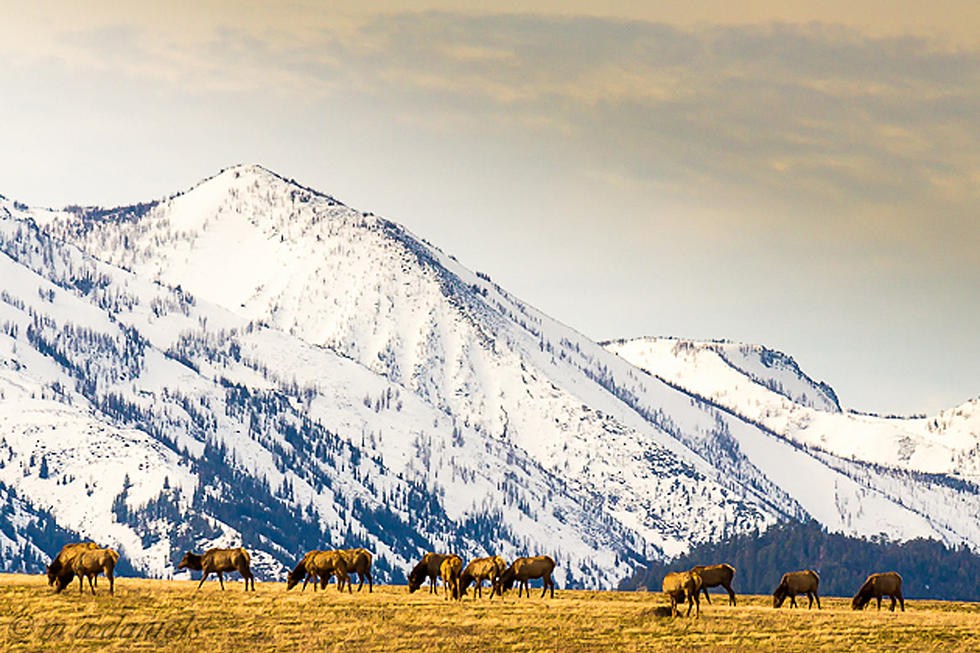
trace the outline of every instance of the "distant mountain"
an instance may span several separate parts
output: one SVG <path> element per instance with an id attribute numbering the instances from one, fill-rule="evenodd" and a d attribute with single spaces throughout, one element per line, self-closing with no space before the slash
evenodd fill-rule
<path id="1" fill-rule="evenodd" d="M 811 516 L 829 528 L 867 537 L 883 531 L 898 539 L 930 537 L 952 544 L 980 545 L 977 485 L 978 436 L 971 406 L 919 423 L 905 441 L 881 425 L 899 422 L 842 413 L 833 390 L 806 377 L 789 356 L 756 346 L 648 340 L 599 345 L 543 314 L 398 225 L 253 165 L 232 167 L 181 194 L 128 207 L 39 209 L 0 199 L 0 479 L 31 509 L 50 515 L 60 527 L 114 545 L 143 573 L 167 577 L 184 548 L 241 543 L 252 549 L 258 574 L 274 578 L 306 549 L 358 544 L 375 551 L 380 579 L 400 580 L 408 563 L 427 549 L 454 550 L 464 555 L 550 553 L 559 560 L 558 580 L 566 586 L 611 587 L 647 559 L 679 554 L 695 545 Z M 843 420 L 853 436 L 819 444 L 823 419 Z M 20 522 L 3 513 L 15 534 Z"/>
<path id="2" fill-rule="evenodd" d="M 670 338 L 643 338 L 604 343 L 607 348 L 642 369 L 803 446 L 821 449 L 841 457 L 873 462 L 896 468 L 953 475 L 973 481 L 980 477 L 980 397 L 931 417 L 883 417 L 867 414 L 842 412 L 834 391 L 825 384 L 816 382 L 802 372 L 792 358 L 760 346 L 726 342 L 703 342 Z"/>

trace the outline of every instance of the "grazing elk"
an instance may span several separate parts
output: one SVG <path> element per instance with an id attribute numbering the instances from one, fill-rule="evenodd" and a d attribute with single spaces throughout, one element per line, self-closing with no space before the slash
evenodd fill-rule
<path id="1" fill-rule="evenodd" d="M 287 591 L 296 585 L 302 578 L 303 582 L 303 586 L 301 591 L 305 591 L 307 585 L 311 579 L 314 580 L 314 591 L 316 591 L 319 584 L 319 578 L 313 573 L 308 572 L 306 568 L 307 560 L 312 556 L 320 552 L 320 550 L 313 550 L 306 553 L 304 556 L 290 572 L 287 576 Z"/>
<path id="2" fill-rule="evenodd" d="M 702 583 L 701 587 L 705 597 L 709 604 L 711 603 L 708 588 L 711 587 L 721 586 L 728 592 L 730 605 L 736 606 L 736 596 L 731 586 L 732 581 L 735 573 L 735 568 L 729 564 L 709 565 L 711 566 L 697 565 L 689 571 L 695 572 L 701 577 Z"/>
<path id="3" fill-rule="evenodd" d="M 518 583 L 518 597 L 521 596 L 522 589 L 527 591 L 527 596 L 530 597 L 529 580 L 541 578 L 543 582 L 542 599 L 550 587 L 551 598 L 554 598 L 554 591 L 555 587 L 552 574 L 556 564 L 552 557 L 546 556 L 521 557 L 514 560 L 501 575 L 498 584 L 502 591 L 511 589 L 516 579 Z"/>
<path id="4" fill-rule="evenodd" d="M 891 600 L 890 610 L 895 611 L 896 599 L 900 602 L 902 611 L 904 612 L 904 599 L 902 593 L 902 578 L 898 573 L 893 572 L 871 574 L 852 599 L 852 610 L 862 610 L 873 599 L 877 599 L 877 608 L 880 612 L 882 596 L 889 596 Z"/>
<path id="5" fill-rule="evenodd" d="M 186 568 L 204 572 L 197 588 L 200 589 L 208 575 L 212 573 L 217 573 L 222 590 L 224 590 L 223 577 L 224 572 L 238 571 L 245 581 L 245 590 L 248 591 L 251 583 L 251 590 L 255 591 L 253 574 L 250 570 L 250 556 L 245 549 L 240 547 L 228 549 L 214 548 L 207 550 L 203 555 L 187 551 L 178 565 L 178 569 Z"/>
<path id="6" fill-rule="evenodd" d="M 482 582 L 489 580 L 492 588 L 490 598 L 499 593 L 498 588 L 500 576 L 506 568 L 505 562 L 498 556 L 489 556 L 491 557 L 478 558 L 469 562 L 460 575 L 459 588 L 461 595 L 465 595 L 468 586 L 475 583 L 474 592 L 474 598 L 478 596 L 482 597 Z"/>
<path id="7" fill-rule="evenodd" d="M 46 570 L 49 585 L 53 585 L 63 574 L 64 569 L 70 571 L 70 560 L 81 551 L 102 548 L 92 542 L 85 542 L 83 543 L 69 543 L 64 545 L 61 550 L 52 560 L 47 566 Z M 67 582 L 72 581 L 69 577 Z"/>
<path id="8" fill-rule="evenodd" d="M 311 577 L 315 579 L 314 586 L 315 592 L 318 584 L 324 589 L 330 577 L 336 575 L 338 579 L 338 588 L 341 592 L 346 584 L 350 593 L 350 583 L 347 573 L 348 569 L 345 554 L 341 551 L 328 551 L 314 550 L 307 553 L 289 574 L 287 580 L 287 591 L 296 585 L 300 580 L 304 581 L 303 590 Z"/>
<path id="9" fill-rule="evenodd" d="M 371 569 L 373 561 L 373 556 L 369 551 L 363 548 L 353 548 L 340 550 L 345 559 L 347 569 L 347 573 L 351 576 L 356 572 L 358 576 L 359 584 L 358 592 L 362 590 L 365 578 L 366 578 L 369 584 L 369 592 L 373 592 L 373 581 L 371 573 Z"/>
<path id="10" fill-rule="evenodd" d="M 671 617 L 678 616 L 677 604 L 686 601 L 688 605 L 688 609 L 685 616 L 689 617 L 692 606 L 697 605 L 696 618 L 700 616 L 700 593 L 702 589 L 702 577 L 694 570 L 683 572 L 670 572 L 664 578 L 662 584 L 662 590 L 669 598 L 671 602 Z"/>
<path id="11" fill-rule="evenodd" d="M 440 573 L 443 580 L 444 590 L 444 598 L 448 601 L 450 593 L 454 600 L 461 600 L 460 585 L 460 576 L 463 565 L 462 560 L 458 555 L 451 555 L 444 560 L 440 566 Z"/>
<path id="12" fill-rule="evenodd" d="M 420 588 L 427 577 L 430 582 L 430 593 L 437 593 L 436 580 L 441 575 L 441 566 L 443 562 L 454 554 L 439 554 L 430 552 L 425 554 L 419 563 L 409 572 L 408 579 L 408 588 L 410 593 L 412 593 Z"/>
<path id="13" fill-rule="evenodd" d="M 818 592 L 819 578 L 817 574 L 811 570 L 785 573 L 773 594 L 773 607 L 778 608 L 782 605 L 786 598 L 790 597 L 790 607 L 797 607 L 795 596 L 801 594 L 806 594 L 809 599 L 808 609 L 811 609 L 815 598 L 818 609 L 821 609 Z"/>
<path id="14" fill-rule="evenodd" d="M 83 578 L 88 578 L 91 592 L 95 594 L 94 579 L 99 573 L 104 573 L 109 581 L 109 593 L 114 595 L 114 568 L 118 562 L 119 554 L 111 549 L 96 548 L 79 550 L 70 560 L 67 566 L 63 568 L 62 574 L 57 581 L 57 591 L 64 589 L 71 580 L 73 575 L 77 575 L 79 580 L 79 593 L 83 592 Z"/>

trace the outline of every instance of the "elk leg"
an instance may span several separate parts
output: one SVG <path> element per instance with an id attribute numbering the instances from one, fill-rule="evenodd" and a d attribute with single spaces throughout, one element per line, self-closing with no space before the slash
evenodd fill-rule
<path id="1" fill-rule="evenodd" d="M 79 580 L 79 587 L 80 595 L 83 591 L 83 574 L 79 574 L 78 578 Z"/>
<path id="2" fill-rule="evenodd" d="M 813 593 L 816 600 L 818 610 L 819 609 L 821 609 L 821 607 L 818 593 L 815 590 Z"/>
<path id="3" fill-rule="evenodd" d="M 224 590 L 223 579 L 223 572 L 221 571 L 217 571 L 217 574 L 219 578 L 219 581 L 222 591 Z"/>
<path id="4" fill-rule="evenodd" d="M 114 595 L 114 574 L 112 570 L 109 570 L 106 574 L 109 581 L 110 587 L 110 595 Z"/>
<path id="5" fill-rule="evenodd" d="M 200 589 L 208 575 L 209 575 L 210 571 L 204 571 L 202 575 L 202 577 L 197 588 L 198 589 Z"/>
<path id="6" fill-rule="evenodd" d="M 93 596 L 95 595 L 94 585 L 93 580 L 94 575 L 90 575 L 89 574 L 88 579 L 90 585 L 90 589 Z"/>
<path id="7" fill-rule="evenodd" d="M 710 598 L 710 597 L 707 586 L 702 586 L 701 590 L 703 591 L 704 596 L 706 600 L 709 604 L 711 603 Z"/>
<path id="8" fill-rule="evenodd" d="M 369 593 L 373 593 L 373 579 L 371 574 L 368 570 L 367 575 L 367 576 L 369 584 Z"/>
<path id="9" fill-rule="evenodd" d="M 901 606 L 901 610 L 904 612 L 905 611 L 904 604 L 904 600 L 901 591 L 899 591 L 897 595 L 897 597 L 899 601 Z"/>
<path id="10" fill-rule="evenodd" d="M 250 582 L 249 581 L 251 574 L 249 570 L 243 564 L 238 570 L 244 581 L 245 591 L 249 591 Z"/>
<path id="11" fill-rule="evenodd" d="M 726 583 L 722 585 L 727 591 L 729 595 L 731 607 L 736 605 L 736 596 L 730 584 Z"/>

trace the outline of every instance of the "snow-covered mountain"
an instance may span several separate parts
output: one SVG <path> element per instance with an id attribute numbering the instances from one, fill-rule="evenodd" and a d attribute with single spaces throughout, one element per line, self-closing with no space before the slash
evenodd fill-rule
<path id="1" fill-rule="evenodd" d="M 559 580 L 568 585 L 611 586 L 646 557 L 676 554 L 696 543 L 812 515 L 832 529 L 860 535 L 925 536 L 980 547 L 976 419 L 950 413 L 922 423 L 908 444 L 874 418 L 841 413 L 834 391 L 807 378 L 789 357 L 759 347 L 649 340 L 601 346 L 526 304 L 395 223 L 354 209 L 257 166 L 235 166 L 170 199 L 114 209 L 37 209 L 0 198 L 0 491 L 10 488 L 19 503 L 3 512 L 12 532 L 0 545 L 37 552 L 21 514 L 49 516 L 59 527 L 114 545 L 142 572 L 166 577 L 184 548 L 241 542 L 252 549 L 259 573 L 273 577 L 307 549 L 362 544 L 376 552 L 380 577 L 398 580 L 411 559 L 428 549 L 454 549 L 465 555 L 551 553 L 559 560 Z M 849 424 L 850 435 L 835 439 L 835 424 Z"/>
<path id="2" fill-rule="evenodd" d="M 891 467 L 938 474 L 947 474 L 973 480 L 980 478 L 980 397 L 931 417 L 884 417 L 853 412 L 842 412 L 833 390 L 824 384 L 815 382 L 801 371 L 793 359 L 764 347 L 727 342 L 705 342 L 667 338 L 641 338 L 604 343 L 607 348 L 640 368 L 803 446 L 821 449 L 842 457 L 872 462 Z"/>

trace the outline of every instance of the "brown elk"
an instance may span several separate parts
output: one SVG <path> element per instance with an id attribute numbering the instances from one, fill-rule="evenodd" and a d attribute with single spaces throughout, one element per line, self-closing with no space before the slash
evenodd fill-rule
<path id="1" fill-rule="evenodd" d="M 314 580 L 314 592 L 318 588 L 320 581 L 315 572 L 307 571 L 307 561 L 313 556 L 323 551 L 319 550 L 313 550 L 306 553 L 296 566 L 291 570 L 287 576 L 287 591 L 297 584 L 301 578 L 303 581 L 303 586 L 301 591 L 305 591 L 306 587 L 310 580 Z"/>
<path id="2" fill-rule="evenodd" d="M 98 548 L 94 549 L 82 549 L 70 559 L 69 564 L 71 574 L 66 573 L 57 580 L 58 591 L 64 588 L 71 579 L 71 575 L 77 575 L 79 580 L 79 593 L 83 592 L 83 577 L 88 578 L 91 592 L 95 594 L 93 579 L 100 573 L 104 573 L 109 581 L 109 593 L 114 595 L 114 567 L 118 563 L 119 555 L 116 551 L 107 548 L 103 549 Z"/>
<path id="3" fill-rule="evenodd" d="M 700 612 L 699 596 L 702 589 L 702 580 L 699 574 L 694 570 L 683 572 L 672 572 L 665 575 L 662 584 L 662 590 L 669 598 L 671 602 L 671 617 L 678 617 L 677 605 L 685 600 L 688 604 L 688 609 L 685 616 L 689 617 L 692 607 L 697 606 L 696 618 L 699 618 Z"/>
<path id="4" fill-rule="evenodd" d="M 556 563 L 549 555 L 531 557 L 521 557 L 514 560 L 501 575 L 498 585 L 502 591 L 511 589 L 516 579 L 519 585 L 518 594 L 520 598 L 522 589 L 527 591 L 527 596 L 530 597 L 529 580 L 541 578 L 543 582 L 542 599 L 550 587 L 551 597 L 553 599 L 555 586 L 552 576 Z"/>
<path id="5" fill-rule="evenodd" d="M 730 605 L 736 606 L 736 596 L 731 586 L 732 581 L 735 573 L 735 568 L 729 564 L 709 565 L 711 566 L 697 565 L 689 571 L 695 572 L 701 577 L 702 583 L 701 587 L 705 597 L 709 604 L 711 603 L 708 588 L 713 587 L 721 586 L 728 592 Z"/>
<path id="6" fill-rule="evenodd" d="M 852 599 L 852 609 L 862 610 L 873 598 L 877 600 L 877 608 L 880 612 L 882 596 L 889 596 L 891 600 L 890 611 L 895 611 L 896 599 L 900 602 L 902 611 L 904 611 L 904 599 L 902 593 L 902 578 L 898 573 L 893 572 L 871 574 Z"/>
<path id="7" fill-rule="evenodd" d="M 371 569 L 373 561 L 373 556 L 367 549 L 361 548 L 339 550 L 345 559 L 348 575 L 351 576 L 357 572 L 359 583 L 358 592 L 363 588 L 364 580 L 367 579 L 369 586 L 369 592 L 373 592 L 373 579 L 371 573 Z"/>
<path id="8" fill-rule="evenodd" d="M 348 568 L 344 551 L 328 551 L 314 550 L 307 553 L 289 574 L 287 580 L 287 591 L 295 586 L 300 580 L 304 580 L 303 590 L 310 578 L 318 579 L 314 584 L 314 592 L 318 584 L 324 589 L 331 576 L 336 575 L 338 579 L 338 588 L 341 592 L 346 584 L 349 592 L 351 592 L 349 579 L 347 574 Z"/>
<path id="9" fill-rule="evenodd" d="M 786 598 L 790 597 L 790 607 L 797 607 L 795 596 L 799 594 L 806 594 L 809 599 L 808 609 L 811 609 L 815 598 L 818 609 L 821 609 L 818 592 L 819 576 L 812 570 L 801 571 L 785 573 L 773 594 L 773 607 L 778 608 L 782 605 Z"/>
<path id="10" fill-rule="evenodd" d="M 200 589 L 209 574 L 217 573 L 222 590 L 224 590 L 223 577 L 224 572 L 238 571 L 245 581 L 245 590 L 248 591 L 251 583 L 251 590 L 255 591 L 253 574 L 250 570 L 250 556 L 245 549 L 240 547 L 228 549 L 214 548 L 208 550 L 203 554 L 197 554 L 189 551 L 185 553 L 177 568 L 182 569 L 186 568 L 204 572 L 197 588 Z"/>
<path id="11" fill-rule="evenodd" d="M 315 592 L 320 581 L 314 574 L 310 574 L 306 569 L 306 564 L 308 559 L 315 554 L 321 552 L 318 550 L 314 550 L 306 553 L 296 566 L 291 570 L 287 576 L 287 591 L 296 585 L 302 578 L 303 582 L 303 586 L 301 591 L 305 591 L 308 582 L 312 579 L 316 581 L 314 584 L 314 590 Z"/>
<path id="12" fill-rule="evenodd" d="M 49 585 L 53 585 L 55 581 L 64 575 L 62 571 L 66 570 L 70 571 L 69 561 L 78 553 L 84 550 L 99 549 L 100 547 L 93 542 L 84 542 L 82 543 L 69 543 L 64 545 L 61 550 L 52 560 L 46 568 Z M 69 577 L 67 582 L 72 581 Z"/>
<path id="13" fill-rule="evenodd" d="M 443 580 L 444 590 L 444 598 L 448 601 L 450 594 L 454 600 L 461 600 L 460 585 L 460 576 L 463 565 L 462 560 L 458 555 L 452 555 L 443 560 L 440 566 L 440 574 Z"/>
<path id="14" fill-rule="evenodd" d="M 419 589 L 427 577 L 430 582 L 430 593 L 436 593 L 436 579 L 441 575 L 441 566 L 444 560 L 454 554 L 439 554 L 430 552 L 425 554 L 419 563 L 409 572 L 408 579 L 408 588 L 410 593 Z"/>
<path id="15" fill-rule="evenodd" d="M 474 598 L 478 596 L 482 597 L 482 582 L 489 580 L 492 588 L 490 598 L 499 593 L 499 580 L 500 576 L 506 568 L 506 564 L 503 559 L 498 556 L 479 558 L 470 561 L 460 574 L 459 589 L 461 595 L 465 595 L 468 586 L 475 583 Z"/>

